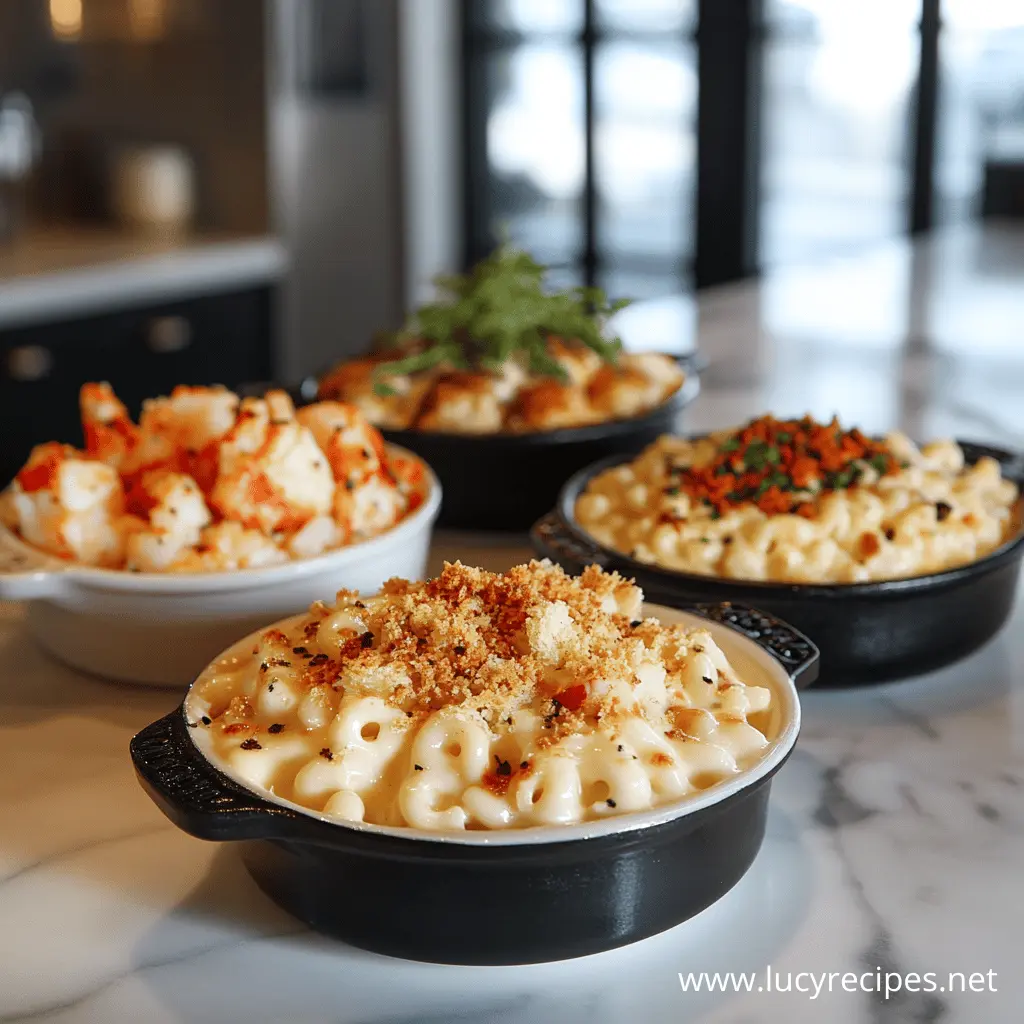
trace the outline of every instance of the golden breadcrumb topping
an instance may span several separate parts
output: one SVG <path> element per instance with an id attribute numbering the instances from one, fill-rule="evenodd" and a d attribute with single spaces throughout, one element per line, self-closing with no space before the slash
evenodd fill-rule
<path id="1" fill-rule="evenodd" d="M 557 565 L 535 561 L 500 574 L 449 562 L 438 577 L 425 583 L 390 579 L 376 598 L 362 599 L 355 592 L 339 591 L 334 608 L 316 604 L 299 632 L 306 642 L 300 645 L 277 629 L 264 634 L 260 652 L 263 672 L 272 672 L 275 666 L 298 669 L 300 690 L 326 686 L 340 692 L 372 694 L 416 719 L 447 707 L 478 714 L 493 727 L 523 707 L 542 713 L 551 741 L 609 715 L 646 715 L 642 701 L 623 702 L 622 694 L 603 684 L 610 679 L 637 682 L 637 669 L 653 658 L 678 664 L 688 654 L 697 634 L 683 626 L 664 626 L 654 619 L 640 620 L 641 590 L 619 575 L 589 566 L 578 579 L 569 576 Z"/>
<path id="2" fill-rule="evenodd" d="M 306 616 L 264 631 L 248 660 L 229 659 L 210 667 L 190 693 L 191 723 L 224 763 L 250 783 L 338 819 L 435 829 L 496 828 L 565 822 L 648 807 L 710 786 L 755 763 L 769 742 L 760 716 L 771 704 L 770 690 L 740 682 L 709 630 L 642 619 L 642 591 L 630 581 L 592 565 L 575 579 L 550 562 L 532 562 L 498 574 L 454 563 L 426 583 L 392 579 L 375 598 L 341 590 L 333 607 L 317 602 Z"/>

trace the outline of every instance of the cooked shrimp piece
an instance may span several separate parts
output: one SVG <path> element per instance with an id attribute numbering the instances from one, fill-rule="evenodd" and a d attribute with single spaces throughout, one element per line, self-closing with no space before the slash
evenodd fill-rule
<path id="1" fill-rule="evenodd" d="M 658 406 L 681 386 L 685 375 L 669 357 L 656 353 L 620 355 L 618 366 L 605 365 L 594 375 L 588 386 L 589 399 L 603 418 L 626 418 L 639 415 Z"/>
<path id="2" fill-rule="evenodd" d="M 424 403 L 415 427 L 420 430 L 465 434 L 484 434 L 498 432 L 501 428 L 503 416 L 502 379 L 488 373 L 455 372 L 442 376 Z"/>
<path id="3" fill-rule="evenodd" d="M 210 442 L 221 438 L 234 426 L 239 408 L 239 398 L 235 393 L 223 387 L 179 386 L 174 388 L 169 397 L 151 399 L 144 403 L 140 426 L 143 430 L 172 436 L 176 444 L 191 451 L 198 451 Z"/>
<path id="4" fill-rule="evenodd" d="M 57 556 L 92 565 L 117 566 L 122 560 L 122 536 L 114 524 L 123 511 L 124 498 L 122 484 L 116 470 L 105 463 L 86 457 L 72 447 L 53 442 L 34 447 L 25 466 L 11 484 L 9 501 L 16 519 L 16 528 L 25 540 Z"/>
<path id="5" fill-rule="evenodd" d="M 406 513 L 410 513 L 420 506 L 424 501 L 428 485 L 428 477 L 423 463 L 418 459 L 393 453 L 389 461 L 389 467 L 392 475 L 400 491 L 406 498 Z"/>
<path id="6" fill-rule="evenodd" d="M 316 556 L 338 546 L 343 536 L 338 524 L 330 515 L 314 517 L 288 539 L 287 548 L 292 558 L 307 558 Z"/>
<path id="7" fill-rule="evenodd" d="M 340 364 L 321 380 L 317 395 L 321 400 L 338 401 L 353 405 L 371 423 L 382 428 L 399 430 L 408 428 L 415 418 L 425 397 L 437 376 L 437 371 L 433 370 L 412 374 L 388 376 L 386 382 L 390 394 L 382 395 L 376 393 L 374 374 L 376 367 L 386 358 L 398 358 L 392 356 L 360 359 Z"/>
<path id="8" fill-rule="evenodd" d="M 149 469 L 160 467 L 186 472 L 194 476 L 205 489 L 213 484 L 210 474 L 211 467 L 215 476 L 216 454 L 211 447 L 235 426 L 239 403 L 238 396 L 224 387 L 198 387 L 178 386 L 169 396 L 145 401 L 140 419 L 138 443 L 121 468 L 123 473 L 130 475 Z"/>
<path id="9" fill-rule="evenodd" d="M 324 401 L 302 408 L 297 413 L 298 421 L 310 431 L 316 442 L 327 456 L 335 480 L 342 486 L 353 487 L 380 473 L 386 462 L 386 453 L 382 436 L 359 412 L 354 406 L 338 402 Z"/>
<path id="10" fill-rule="evenodd" d="M 257 530 L 245 528 L 238 522 L 221 522 L 203 530 L 198 545 L 184 552 L 168 569 L 172 572 L 210 572 L 248 568 L 257 568 L 284 563 L 289 560 L 288 554 L 270 539 Z"/>
<path id="11" fill-rule="evenodd" d="M 163 470 L 152 470 L 142 474 L 129 490 L 126 501 L 128 512 L 144 520 L 143 528 L 128 528 L 125 545 L 126 568 L 133 571 L 157 572 L 166 570 L 180 556 L 199 542 L 201 531 L 210 524 L 212 518 L 199 487 L 192 478 L 184 474 Z"/>
<path id="12" fill-rule="evenodd" d="M 15 531 L 19 529 L 19 515 L 13 499 L 13 493 L 11 489 L 6 489 L 0 493 L 0 522 L 10 530 Z"/>
<path id="13" fill-rule="evenodd" d="M 217 479 L 211 493 L 211 502 L 220 515 L 267 534 L 294 532 L 311 519 L 330 512 L 335 489 L 331 468 L 311 432 L 295 419 L 271 419 L 271 410 L 284 411 L 280 399 L 243 399 L 236 424 L 219 445 Z"/>
<path id="14" fill-rule="evenodd" d="M 85 383 L 80 390 L 80 408 L 86 453 L 114 467 L 120 467 L 138 443 L 140 430 L 131 419 L 125 406 L 116 396 L 111 385 L 104 383 Z"/>
<path id="15" fill-rule="evenodd" d="M 400 519 L 407 507 L 407 500 L 395 484 L 382 475 L 375 475 L 352 489 L 339 485 L 335 496 L 333 513 L 346 541 L 364 539 L 386 530 Z"/>
<path id="16" fill-rule="evenodd" d="M 599 416 L 593 408 L 583 387 L 573 384 L 563 384 L 556 380 L 547 379 L 523 388 L 517 396 L 509 413 L 507 425 L 510 430 L 520 432 L 552 430 L 582 426 L 598 422 Z"/>
<path id="17" fill-rule="evenodd" d="M 585 386 L 604 364 L 604 360 L 594 351 L 579 341 L 571 341 L 556 337 L 552 337 L 547 340 L 547 351 L 563 368 L 568 373 L 569 383 Z"/>

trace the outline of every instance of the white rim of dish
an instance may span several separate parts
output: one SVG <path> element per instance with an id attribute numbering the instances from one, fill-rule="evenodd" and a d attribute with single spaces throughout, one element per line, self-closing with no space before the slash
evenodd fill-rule
<path id="1" fill-rule="evenodd" d="M 311 575 L 344 561 L 360 559 L 392 546 L 434 521 L 440 509 L 442 498 L 441 486 L 431 467 L 420 457 L 397 445 L 387 444 L 388 449 L 422 464 L 429 482 L 429 490 L 422 505 L 391 528 L 369 539 L 337 548 L 323 554 L 267 567 L 196 573 L 137 573 L 124 570 L 99 568 L 61 560 L 27 543 L 5 526 L 0 523 L 0 542 L 22 554 L 26 560 L 25 566 L 9 573 L 0 570 L 0 595 L 4 590 L 4 576 L 41 581 L 53 577 L 71 583 L 122 591 L 172 593 L 205 592 L 246 588 Z"/>
<path id="2" fill-rule="evenodd" d="M 429 831 L 406 826 L 387 826 L 341 821 L 253 786 L 228 766 L 215 763 L 200 744 L 197 730 L 186 730 L 194 747 L 210 766 L 259 799 L 284 807 L 338 828 L 369 836 L 383 836 L 410 841 L 471 846 L 529 846 L 561 843 L 620 835 L 665 824 L 721 803 L 774 772 L 790 754 L 797 740 L 801 724 L 801 708 L 796 686 L 784 667 L 769 653 L 737 630 L 694 613 L 645 602 L 644 613 L 660 618 L 664 615 L 709 629 L 717 637 L 727 637 L 727 646 L 735 643 L 761 666 L 776 697 L 781 699 L 781 722 L 768 751 L 756 765 L 702 791 L 645 811 L 629 812 L 576 824 L 535 826 L 497 830 L 470 830 L 455 832 Z M 304 616 L 292 616 L 251 634 L 234 644 L 213 662 L 210 667 L 251 645 L 254 639 L 270 628 L 286 628 Z M 187 719 L 194 682 L 185 697 L 180 709 Z"/>

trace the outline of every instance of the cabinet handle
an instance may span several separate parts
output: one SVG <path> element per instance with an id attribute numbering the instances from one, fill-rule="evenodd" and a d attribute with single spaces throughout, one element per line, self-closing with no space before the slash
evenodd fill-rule
<path id="1" fill-rule="evenodd" d="M 186 318 L 181 316 L 166 316 L 153 318 L 147 326 L 145 342 L 150 351 L 159 354 L 165 354 L 178 352 L 188 348 L 192 341 L 192 326 Z"/>
<path id="2" fill-rule="evenodd" d="M 49 376 L 52 370 L 54 360 L 51 352 L 45 347 L 34 345 L 27 345 L 13 348 L 7 354 L 7 369 L 10 379 L 20 382 L 33 382 L 42 380 Z"/>

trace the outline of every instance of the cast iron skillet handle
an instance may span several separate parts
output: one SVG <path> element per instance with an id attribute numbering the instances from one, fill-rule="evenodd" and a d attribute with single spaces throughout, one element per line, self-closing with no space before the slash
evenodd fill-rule
<path id="1" fill-rule="evenodd" d="M 163 813 L 178 827 L 196 837 L 211 840 L 231 840 L 286 837 L 306 833 L 320 823 L 287 808 L 262 800 L 215 769 L 191 741 L 181 707 L 146 727 L 132 739 L 130 746 L 132 758 L 141 784 Z"/>
<path id="2" fill-rule="evenodd" d="M 747 637 L 773 656 L 786 669 L 797 688 L 802 689 L 815 682 L 819 674 L 819 652 L 816 646 L 803 634 L 791 626 L 769 614 L 735 602 L 722 602 L 713 604 L 696 604 L 691 607 L 694 612 L 713 621 L 726 625 Z"/>
<path id="3" fill-rule="evenodd" d="M 533 545 L 541 554 L 554 560 L 571 572 L 579 572 L 588 565 L 596 564 L 603 567 L 607 558 L 599 548 L 586 542 L 571 532 L 565 525 L 557 512 L 553 510 L 537 521 L 531 529 L 530 535 Z"/>

